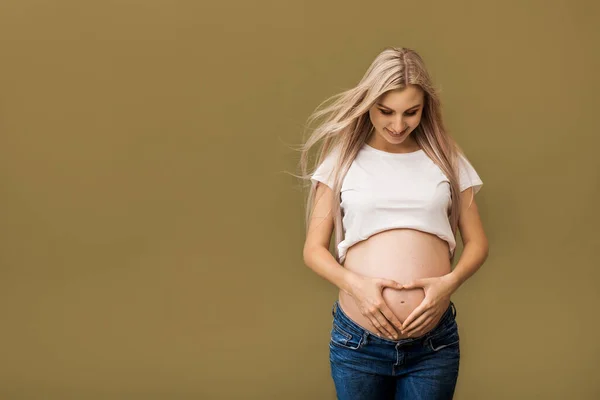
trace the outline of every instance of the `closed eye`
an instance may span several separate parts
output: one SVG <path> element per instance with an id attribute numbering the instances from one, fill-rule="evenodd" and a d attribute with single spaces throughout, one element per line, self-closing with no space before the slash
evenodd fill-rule
<path id="1" fill-rule="evenodd" d="M 394 112 L 383 110 L 384 109 L 379 109 L 382 114 L 386 115 L 390 115 Z M 411 112 L 405 112 L 405 115 L 410 116 L 414 116 L 416 114 L 418 110 L 415 110 Z"/>

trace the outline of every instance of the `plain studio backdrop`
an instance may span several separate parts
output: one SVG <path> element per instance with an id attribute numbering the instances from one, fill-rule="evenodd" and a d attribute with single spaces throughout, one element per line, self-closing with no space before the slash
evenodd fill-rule
<path id="1" fill-rule="evenodd" d="M 328 348 L 332 306 L 337 290 L 302 264 L 304 198 L 301 182 L 288 174 L 295 173 L 299 155 L 291 146 L 300 144 L 307 117 L 324 98 L 356 85 L 375 56 L 387 46 L 407 46 L 421 52 L 441 93 L 447 125 L 485 182 L 477 199 L 490 244 L 490 256 L 482 268 L 455 293 L 462 354 L 456 399 L 600 399 L 598 321 L 600 165 L 597 99 L 600 68 L 598 18 L 600 7 L 595 1 L 435 1 L 431 2 L 297 1 L 146 1 L 4 0 L 0 6 L 0 165 L 1 180 L 0 235 L 0 399 L 333 399 L 335 395 L 329 369 Z"/>

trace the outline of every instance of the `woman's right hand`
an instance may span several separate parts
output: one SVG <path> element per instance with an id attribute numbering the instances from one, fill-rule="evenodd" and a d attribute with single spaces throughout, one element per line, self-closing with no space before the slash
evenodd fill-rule
<path id="1" fill-rule="evenodd" d="M 382 336 L 394 339 L 398 339 L 398 332 L 401 328 L 402 324 L 388 306 L 385 301 L 382 294 L 384 288 L 402 289 L 402 284 L 390 279 L 368 277 L 356 274 L 354 277 L 352 287 L 350 294 L 354 299 L 360 311 L 372 324 Z"/>

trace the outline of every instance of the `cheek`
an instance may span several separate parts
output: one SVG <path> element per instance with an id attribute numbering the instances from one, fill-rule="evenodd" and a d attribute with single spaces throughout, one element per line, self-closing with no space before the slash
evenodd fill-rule
<path id="1" fill-rule="evenodd" d="M 419 125 L 421 118 L 421 114 L 419 114 L 409 118 L 407 121 L 410 126 L 414 128 L 418 125 Z"/>
<path id="2" fill-rule="evenodd" d="M 372 125 L 373 125 L 378 128 L 385 124 L 385 122 L 383 118 L 382 117 L 375 114 L 371 114 L 371 117 L 370 117 Z"/>

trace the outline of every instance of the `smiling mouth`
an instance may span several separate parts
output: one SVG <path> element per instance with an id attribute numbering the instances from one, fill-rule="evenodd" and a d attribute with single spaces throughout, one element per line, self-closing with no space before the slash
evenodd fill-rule
<path id="1" fill-rule="evenodd" d="M 389 133 L 394 136 L 400 136 L 405 133 L 408 128 L 408 127 L 406 128 L 402 131 L 398 133 L 394 133 L 386 128 L 385 128 L 388 132 Z"/>

